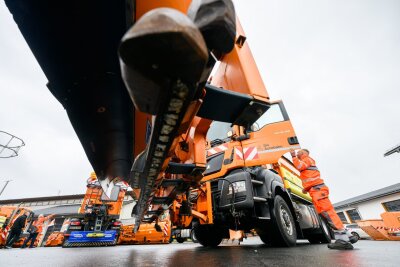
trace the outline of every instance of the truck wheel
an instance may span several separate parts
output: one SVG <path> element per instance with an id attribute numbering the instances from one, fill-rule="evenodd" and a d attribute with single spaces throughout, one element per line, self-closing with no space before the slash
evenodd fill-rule
<path id="1" fill-rule="evenodd" d="M 351 232 L 351 234 L 357 238 L 357 241 L 361 239 L 360 238 L 359 234 L 355 232 Z"/>
<path id="2" fill-rule="evenodd" d="M 327 244 L 331 243 L 331 231 L 326 221 L 326 219 L 321 216 L 320 217 L 320 230 L 321 232 L 315 234 L 311 234 L 307 237 L 308 241 L 312 244 Z"/>
<path id="3" fill-rule="evenodd" d="M 206 247 L 214 247 L 218 246 L 221 242 L 223 238 L 223 234 L 222 233 L 223 231 L 214 225 L 206 225 L 196 224 L 193 228 L 194 233 L 197 239 L 200 244 Z"/>
<path id="4" fill-rule="evenodd" d="M 259 228 L 256 228 L 256 231 L 258 235 L 262 241 L 265 245 L 272 246 L 272 237 L 270 231 L 272 231 L 272 227 L 269 223 L 266 227 L 266 224 Z"/>
<path id="5" fill-rule="evenodd" d="M 179 237 L 176 238 L 176 239 L 178 243 L 184 243 L 185 242 L 185 238 Z"/>
<path id="6" fill-rule="evenodd" d="M 199 241 L 197 239 L 193 229 L 191 231 L 190 237 L 193 243 L 198 243 Z"/>
<path id="7" fill-rule="evenodd" d="M 276 195 L 274 200 L 274 204 L 272 208 L 271 217 L 272 217 L 271 242 L 273 246 L 278 246 L 291 247 L 296 245 L 297 235 L 296 227 L 294 219 L 289 207 L 284 199 L 280 195 Z"/>

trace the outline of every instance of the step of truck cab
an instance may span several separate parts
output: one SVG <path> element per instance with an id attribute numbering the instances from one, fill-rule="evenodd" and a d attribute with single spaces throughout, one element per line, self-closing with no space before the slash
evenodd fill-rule
<path id="1" fill-rule="evenodd" d="M 159 205 L 164 204 L 168 204 L 168 205 L 172 203 L 173 201 L 173 199 L 169 197 L 153 197 L 152 202 L 152 204 L 157 204 Z"/>
<path id="2" fill-rule="evenodd" d="M 157 215 L 157 216 L 164 212 L 163 210 L 150 210 L 145 214 L 150 215 Z"/>
<path id="3" fill-rule="evenodd" d="M 164 187 L 174 186 L 178 186 L 180 185 L 184 182 L 183 179 L 165 179 L 163 180 L 161 185 Z"/>
<path id="4" fill-rule="evenodd" d="M 252 179 L 251 181 L 254 186 L 257 186 L 265 184 L 264 183 L 264 182 L 257 180 Z"/>
<path id="5" fill-rule="evenodd" d="M 168 166 L 166 170 L 166 173 L 175 174 L 191 174 L 194 170 L 196 167 L 196 165 L 194 164 L 187 164 L 181 163 L 169 162 Z"/>
<path id="6" fill-rule="evenodd" d="M 254 196 L 253 198 L 254 202 L 267 202 L 267 198 Z"/>
<path id="7" fill-rule="evenodd" d="M 153 216 L 151 217 L 146 218 L 146 217 L 141 221 L 144 223 L 150 223 L 154 222 L 157 218 L 157 216 Z"/>

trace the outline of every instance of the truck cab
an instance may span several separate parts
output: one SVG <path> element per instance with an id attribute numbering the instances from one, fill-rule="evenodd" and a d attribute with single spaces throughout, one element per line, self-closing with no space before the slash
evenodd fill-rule
<path id="1" fill-rule="evenodd" d="M 213 121 L 208 132 L 209 147 L 207 151 L 207 166 L 202 179 L 205 195 L 210 194 L 210 206 L 202 202 L 206 201 L 207 197 L 197 199 L 197 206 L 204 215 L 212 216 L 207 223 L 203 221 L 194 228 L 194 232 L 199 242 L 205 246 L 217 246 L 223 238 L 229 238 L 229 230 L 240 230 L 247 234 L 254 229 L 265 244 L 279 246 L 294 246 L 297 239 L 302 238 L 308 239 L 312 243 L 327 243 L 331 241 L 331 233 L 324 219 L 317 214 L 312 204 L 310 196 L 302 192 L 303 187 L 298 172 L 289 159 L 283 156 L 291 149 L 301 148 L 282 101 L 263 103 L 268 109 L 248 127 L 239 126 L 231 123 Z"/>

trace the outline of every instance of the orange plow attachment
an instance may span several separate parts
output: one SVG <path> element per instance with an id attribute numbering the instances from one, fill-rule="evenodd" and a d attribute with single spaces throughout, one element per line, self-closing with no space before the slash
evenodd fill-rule
<path id="1" fill-rule="evenodd" d="M 127 225 L 122 226 L 120 236 L 118 240 L 118 245 L 139 244 L 165 244 L 169 243 L 170 238 L 171 234 L 171 222 L 168 220 L 164 222 L 159 222 L 158 224 L 161 228 L 161 232 L 156 231 L 155 227 L 155 223 L 149 224 L 141 224 L 139 230 L 135 233 L 133 232 L 134 226 L 133 224 Z"/>

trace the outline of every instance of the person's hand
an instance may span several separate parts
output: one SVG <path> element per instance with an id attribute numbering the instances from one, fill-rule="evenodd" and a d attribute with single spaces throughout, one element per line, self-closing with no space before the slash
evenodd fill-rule
<path id="1" fill-rule="evenodd" d="M 305 194 L 306 194 L 308 193 L 309 192 L 304 189 L 302 189 L 302 193 Z"/>
<path id="2" fill-rule="evenodd" d="M 296 153 L 294 149 L 292 149 L 291 148 L 290 153 L 292 157 L 296 157 Z"/>

